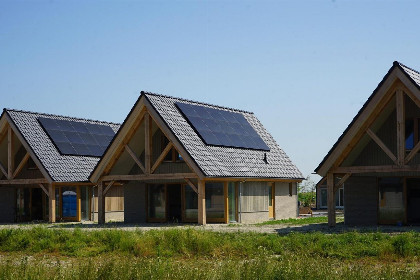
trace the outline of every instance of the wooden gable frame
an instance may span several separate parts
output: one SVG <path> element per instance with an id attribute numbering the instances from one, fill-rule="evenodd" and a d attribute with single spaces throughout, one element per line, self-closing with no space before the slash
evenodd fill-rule
<path id="1" fill-rule="evenodd" d="M 420 109 L 420 91 L 418 86 L 414 85 L 412 80 L 398 67 L 393 67 L 381 83 L 357 117 L 343 135 L 329 154 L 317 169 L 317 173 L 325 178 L 327 182 L 328 216 L 328 222 L 329 226 L 335 226 L 335 192 L 353 173 L 391 172 L 415 171 L 420 172 L 420 165 L 408 165 L 420 149 L 420 143 L 417 143 L 407 156 L 405 152 L 405 112 L 404 95 L 407 95 Z M 393 165 L 367 166 L 340 166 L 364 135 L 368 135 L 394 163 Z M 372 130 L 371 126 L 394 96 L 396 101 L 396 113 L 397 125 L 396 129 L 397 149 L 397 153 L 395 156 L 393 153 Z M 335 184 L 335 175 L 343 176 L 339 183 Z"/>

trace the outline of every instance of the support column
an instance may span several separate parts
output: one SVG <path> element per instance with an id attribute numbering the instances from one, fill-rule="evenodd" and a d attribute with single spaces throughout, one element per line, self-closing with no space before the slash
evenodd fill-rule
<path id="1" fill-rule="evenodd" d="M 327 173 L 327 198 L 328 218 L 328 225 L 331 227 L 335 227 L 336 223 L 335 199 L 334 180 L 334 174 L 332 173 Z"/>
<path id="2" fill-rule="evenodd" d="M 403 92 L 400 88 L 396 93 L 396 100 L 397 134 L 397 162 L 399 166 L 400 166 L 404 165 L 405 157 L 405 115 L 404 96 Z"/>
<path id="3" fill-rule="evenodd" d="M 51 184 L 49 184 L 48 187 L 49 209 L 49 222 L 51 223 L 55 223 L 56 221 L 56 209 L 55 190 L 55 186 Z"/>
<path id="4" fill-rule="evenodd" d="M 198 183 L 198 224 L 202 225 L 206 225 L 206 221 L 205 194 L 205 182 L 201 180 L 199 180 Z"/>
<path id="5" fill-rule="evenodd" d="M 104 192 L 104 184 L 101 180 L 98 185 L 98 223 L 100 224 L 104 224 L 105 222 L 105 196 L 103 190 Z"/>

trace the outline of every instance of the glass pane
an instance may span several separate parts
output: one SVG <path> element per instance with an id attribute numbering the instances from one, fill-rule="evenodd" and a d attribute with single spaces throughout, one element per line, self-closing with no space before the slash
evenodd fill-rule
<path id="1" fill-rule="evenodd" d="M 406 120 L 405 123 L 405 145 L 407 150 L 409 150 L 413 149 L 414 145 L 414 120 L 412 119 L 410 120 Z"/>
<path id="2" fill-rule="evenodd" d="M 187 185 L 186 187 L 185 185 L 185 217 L 186 219 L 197 220 L 198 218 L 198 197 L 197 193 L 194 192 L 191 187 Z"/>
<path id="3" fill-rule="evenodd" d="M 404 210 L 403 187 L 402 178 L 380 178 L 379 183 L 379 221 L 385 223 L 389 223 L 402 222 L 404 219 Z"/>
<path id="4" fill-rule="evenodd" d="M 231 182 L 228 185 L 228 197 L 229 215 L 229 221 L 232 222 L 236 222 L 236 200 L 235 183 Z"/>
<path id="5" fill-rule="evenodd" d="M 224 195 L 223 188 L 224 184 L 222 183 L 206 183 L 205 189 L 206 211 L 206 216 L 208 219 L 211 218 L 224 218 Z"/>
<path id="6" fill-rule="evenodd" d="M 344 189 L 342 188 L 339 190 L 340 194 L 340 202 L 339 206 L 344 206 Z"/>
<path id="7" fill-rule="evenodd" d="M 65 218 L 76 217 L 77 207 L 77 198 L 76 187 L 62 187 L 62 214 L 63 218 Z"/>
<path id="8" fill-rule="evenodd" d="M 89 201 L 89 191 L 88 187 L 80 187 L 81 201 L 81 219 L 84 220 L 90 220 L 90 216 Z"/>
<path id="9" fill-rule="evenodd" d="M 164 185 L 148 185 L 148 212 L 149 218 L 160 219 L 165 219 L 166 215 L 165 214 L 166 212 L 165 189 Z"/>
<path id="10" fill-rule="evenodd" d="M 321 207 L 327 207 L 327 191 L 324 187 L 322 190 L 321 188 Z"/>
<path id="11" fill-rule="evenodd" d="M 273 196 L 272 191 L 272 187 L 270 186 L 268 186 L 268 193 L 269 197 L 268 195 L 269 199 L 269 206 L 272 206 L 272 194 Z"/>

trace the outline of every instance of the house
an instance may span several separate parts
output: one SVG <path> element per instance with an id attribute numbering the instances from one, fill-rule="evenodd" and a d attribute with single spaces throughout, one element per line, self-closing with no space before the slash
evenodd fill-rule
<path id="1" fill-rule="evenodd" d="M 325 177 L 319 181 L 316 185 L 315 187 L 316 191 L 316 209 L 327 209 L 327 186 L 326 179 Z M 344 184 L 336 191 L 335 198 L 335 208 L 338 209 L 344 209 Z"/>
<path id="2" fill-rule="evenodd" d="M 335 226 L 335 200 L 337 190 L 345 183 L 344 194 L 345 224 L 352 225 L 401 224 L 415 224 L 420 222 L 420 157 L 418 152 L 420 148 L 419 136 L 420 112 L 420 73 L 398 62 L 394 62 L 391 68 L 355 117 L 316 169 L 315 172 L 326 179 L 328 199 L 328 222 L 330 226 Z"/>
<path id="3" fill-rule="evenodd" d="M 202 225 L 208 222 L 251 222 L 296 217 L 297 213 L 297 183 L 302 181 L 303 177 L 301 173 L 258 120 L 253 113 L 172 97 L 150 93 L 142 93 L 91 175 L 89 180 L 98 185 L 99 222 L 104 223 L 104 202 L 107 190 L 116 183 L 124 184 L 124 222 L 197 222 Z"/>
<path id="4" fill-rule="evenodd" d="M 46 220 L 52 222 L 61 220 L 70 221 L 92 220 L 97 219 L 97 200 L 93 184 L 88 180 L 88 176 L 94 168 L 119 127 L 118 124 L 46 114 L 23 111 L 4 109 L 0 119 L 0 222 L 5 223 L 40 220 Z M 106 209 L 107 219 L 116 220 L 123 218 L 123 186 L 116 186 L 109 192 Z"/>

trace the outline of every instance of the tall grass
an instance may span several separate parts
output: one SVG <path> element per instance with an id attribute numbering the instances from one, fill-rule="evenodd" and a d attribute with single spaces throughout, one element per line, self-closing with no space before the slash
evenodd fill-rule
<path id="1" fill-rule="evenodd" d="M 30 229 L 0 229 L 0 279 L 239 279 L 419 279 L 420 234 L 413 232 L 391 235 L 377 232 L 371 233 L 348 232 L 339 234 L 309 233 L 293 233 L 283 236 L 272 234 L 246 233 L 222 233 L 193 229 L 178 229 L 142 231 L 102 230 L 91 231 L 78 229 L 72 230 L 61 229 L 53 230 L 41 226 Z"/>
<path id="2" fill-rule="evenodd" d="M 43 227 L 35 227 L 31 229 L 0 229 L 0 252 L 51 253 L 56 255 L 82 257 L 87 256 L 97 256 L 105 254 L 115 253 L 140 257 L 172 257 L 176 256 L 189 257 L 216 257 L 220 256 L 237 257 L 254 257 L 264 255 L 280 255 L 288 252 L 296 254 L 334 258 L 345 260 L 355 259 L 368 256 L 373 257 L 399 257 L 420 256 L 420 234 L 415 232 L 410 232 L 393 235 L 378 232 L 370 233 L 349 232 L 337 234 L 311 233 L 292 233 L 283 236 L 272 234 L 246 233 L 222 233 L 188 228 L 184 229 L 155 230 L 145 231 L 101 230 L 90 231 L 78 229 L 70 230 L 61 229 L 53 230 Z"/>

